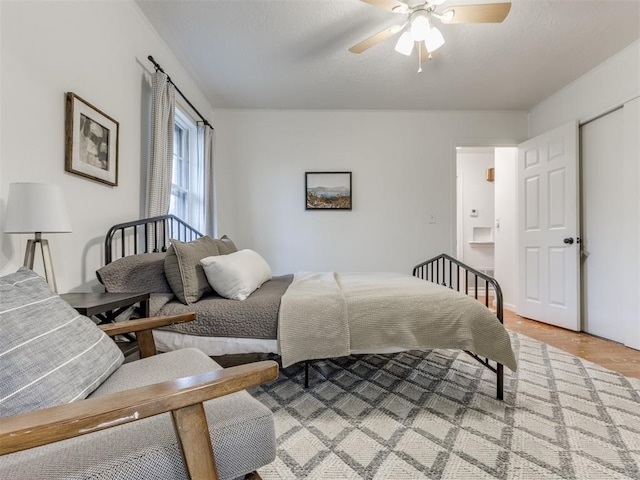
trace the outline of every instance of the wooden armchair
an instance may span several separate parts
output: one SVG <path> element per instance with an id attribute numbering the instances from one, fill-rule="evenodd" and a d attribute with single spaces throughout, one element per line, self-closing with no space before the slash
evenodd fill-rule
<path id="1" fill-rule="evenodd" d="M 51 469 L 64 470 L 60 455 L 82 455 L 85 447 L 87 460 L 94 464 L 85 466 L 82 459 L 69 459 L 74 478 L 81 476 L 78 471 L 94 472 L 96 465 L 104 465 L 97 478 L 125 478 L 121 472 L 109 473 L 109 465 L 144 463 L 139 458 L 146 453 L 129 454 L 134 445 L 123 450 L 129 457 L 118 459 L 118 429 L 123 431 L 122 442 L 126 442 L 154 417 L 161 422 L 161 415 L 169 412 L 181 454 L 183 465 L 171 466 L 168 471 L 155 472 L 154 478 L 218 479 L 220 458 L 216 459 L 214 453 L 216 446 L 215 418 L 210 418 L 220 410 L 228 410 L 223 423 L 233 422 L 234 405 L 239 405 L 243 428 L 251 421 L 251 415 L 247 416 L 247 411 L 255 407 L 262 426 L 259 435 L 274 436 L 261 443 L 273 442 L 262 455 L 247 455 L 251 458 L 262 456 L 270 462 L 275 456 L 275 438 L 272 414 L 267 409 L 245 392 L 235 394 L 244 396 L 222 405 L 214 405 L 220 398 L 278 378 L 277 362 L 266 361 L 223 369 L 199 351 L 189 349 L 157 355 L 151 329 L 175 323 L 194 320 L 194 314 L 124 321 L 100 327 L 109 336 L 135 332 L 141 353 L 141 360 L 122 365 L 103 383 L 122 381 L 123 385 L 110 385 L 105 391 L 102 385 L 90 398 L 17 415 L 0 418 L 0 478 L 39 478 L 31 469 L 38 462 L 51 462 Z M 161 445 L 154 457 L 145 464 L 146 472 L 156 461 L 159 468 L 166 469 L 167 445 Z M 193 375 L 172 379 L 170 369 L 181 371 L 194 370 Z M 42 478 L 66 478 L 66 473 L 52 474 L 45 469 Z M 147 384 L 140 377 L 167 378 L 159 383 Z M 96 449 L 103 448 L 111 458 L 96 459 Z M 80 443 L 80 436 L 92 438 L 93 448 Z M 135 465 L 128 474 L 134 478 L 145 478 L 145 472 L 135 473 Z M 154 442 L 156 434 L 138 433 L 148 442 Z M 237 476 L 237 469 L 227 468 L 225 476 Z M 254 470 L 246 478 L 260 478 Z M 223 448 L 226 453 L 240 447 Z M 136 388 L 128 388 L 133 383 L 141 384 Z M 122 369 L 130 372 L 119 376 Z M 108 437 L 101 431 L 109 431 Z"/>

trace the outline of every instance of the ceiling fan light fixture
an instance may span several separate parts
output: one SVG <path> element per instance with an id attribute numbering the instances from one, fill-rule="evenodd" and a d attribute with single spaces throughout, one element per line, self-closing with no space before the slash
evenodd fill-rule
<path id="1" fill-rule="evenodd" d="M 431 54 L 444 45 L 445 41 L 444 37 L 438 28 L 432 26 L 433 18 L 447 24 L 502 23 L 507 16 L 511 8 L 511 1 L 504 1 L 496 3 L 467 4 L 467 0 L 463 0 L 463 5 L 444 7 L 442 13 L 436 12 L 449 0 L 359 0 L 363 2 L 404 16 L 406 22 L 385 29 L 349 48 L 351 53 L 361 53 L 376 44 L 398 33 L 403 32 L 395 45 L 395 51 L 406 56 L 411 56 L 416 43 L 418 50 L 419 73 L 421 69 L 420 64 L 432 58 Z"/>
<path id="2" fill-rule="evenodd" d="M 409 31 L 405 31 L 399 38 L 395 46 L 395 49 L 397 52 L 406 56 L 410 56 L 413 50 L 414 45 L 415 41 L 413 39 L 412 35 Z"/>
<path id="3" fill-rule="evenodd" d="M 428 34 L 425 39 L 425 45 L 428 51 L 432 52 L 436 50 L 441 47 L 445 43 L 445 39 L 439 29 L 434 27 L 429 30 Z"/>
<path id="4" fill-rule="evenodd" d="M 425 40 L 429 32 L 430 28 L 430 24 L 428 19 L 425 15 L 421 14 L 416 14 L 412 20 L 410 29 L 411 35 L 414 41 L 421 41 Z"/>

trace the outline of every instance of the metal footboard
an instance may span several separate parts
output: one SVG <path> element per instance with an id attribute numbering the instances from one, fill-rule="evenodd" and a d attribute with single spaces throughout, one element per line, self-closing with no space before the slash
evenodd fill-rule
<path id="1" fill-rule="evenodd" d="M 171 239 L 176 239 L 182 241 L 192 241 L 204 235 L 174 215 L 165 215 L 117 224 L 110 228 L 105 239 L 105 265 L 119 258 L 140 253 L 165 252 L 169 246 Z"/>
<path id="2" fill-rule="evenodd" d="M 413 270 L 413 276 L 442 285 L 474 297 L 477 300 L 483 302 L 488 309 L 492 290 L 495 297 L 495 306 L 497 319 L 503 324 L 503 300 L 501 288 L 495 279 L 483 273 L 468 266 L 447 254 L 442 254 L 415 266 Z M 498 399 L 502 400 L 504 393 L 504 373 L 502 364 L 496 363 L 495 367 L 491 365 L 489 359 L 480 357 L 472 352 L 464 351 L 497 375 L 496 387 Z M 484 294 L 484 301 L 483 301 L 480 294 Z"/>

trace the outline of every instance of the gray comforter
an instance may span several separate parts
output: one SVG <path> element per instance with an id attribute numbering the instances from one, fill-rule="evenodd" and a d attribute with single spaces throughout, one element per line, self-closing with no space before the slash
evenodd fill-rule
<path id="1" fill-rule="evenodd" d="M 164 316 L 192 312 L 196 312 L 196 321 L 177 324 L 164 329 L 185 334 L 202 336 L 277 339 L 278 314 L 281 299 L 293 279 L 293 275 L 275 276 L 270 281 L 266 282 L 245 300 L 241 301 L 228 299 L 215 295 L 205 296 L 197 302 L 187 305 L 177 301 L 168 302 L 155 314 Z"/>

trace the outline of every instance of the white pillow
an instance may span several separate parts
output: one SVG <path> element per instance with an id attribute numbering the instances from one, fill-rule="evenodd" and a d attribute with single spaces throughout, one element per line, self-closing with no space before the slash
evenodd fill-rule
<path id="1" fill-rule="evenodd" d="M 222 297 L 237 300 L 244 300 L 266 281 L 272 279 L 272 272 L 267 262 L 256 251 L 245 249 L 230 254 L 206 257 L 200 260 L 209 284 Z"/>

